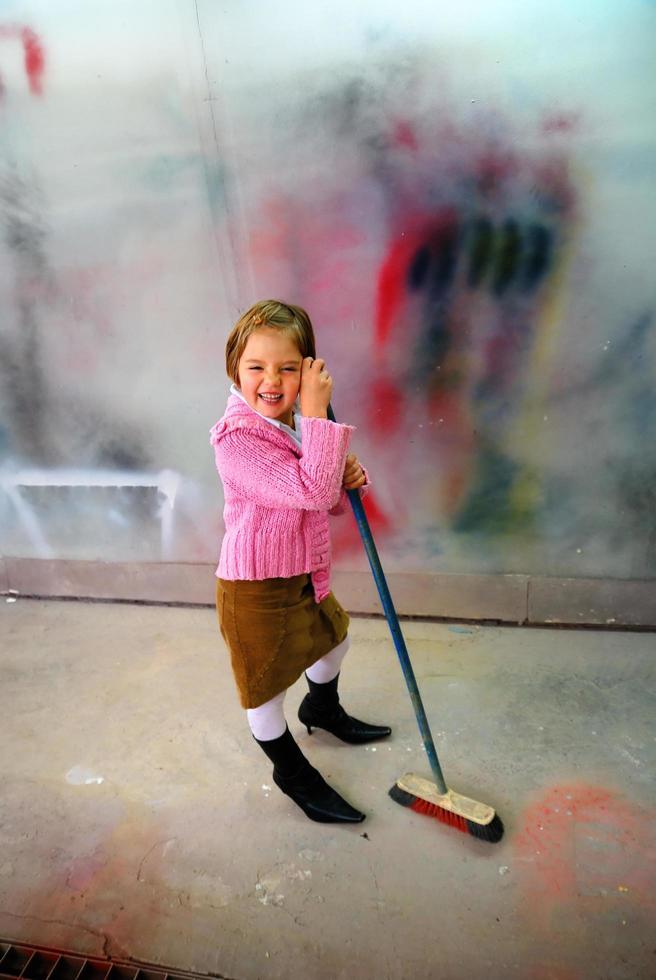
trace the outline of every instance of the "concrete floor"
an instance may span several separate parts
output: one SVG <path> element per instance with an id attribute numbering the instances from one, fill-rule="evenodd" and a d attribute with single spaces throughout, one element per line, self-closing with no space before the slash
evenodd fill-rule
<path id="1" fill-rule="evenodd" d="M 213 610 L 0 599 L 0 692 L 2 792 L 0 796 L 0 938 L 68 948 L 86 954 L 138 959 L 239 980 L 262 978 L 450 980 L 511 977 L 546 980 L 655 978 L 656 974 L 656 893 L 654 676 L 656 646 L 654 634 L 475 627 L 411 622 L 403 626 L 447 777 L 454 789 L 495 805 L 507 828 L 501 844 L 487 845 L 398 806 L 386 794 L 394 779 L 411 768 L 429 775 L 400 670 L 383 620 L 353 619 L 354 645 L 342 673 L 343 702 L 355 715 L 395 726 L 392 739 L 375 747 L 347 747 L 323 732 L 308 736 L 294 718 L 304 687 L 300 681 L 287 698 L 290 726 L 311 759 L 346 797 L 369 814 L 364 824 L 349 828 L 313 824 L 272 783 L 268 763 L 251 740 L 235 692 Z"/>

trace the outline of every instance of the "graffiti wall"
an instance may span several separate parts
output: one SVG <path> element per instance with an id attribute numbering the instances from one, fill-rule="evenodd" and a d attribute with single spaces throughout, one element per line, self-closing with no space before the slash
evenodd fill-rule
<path id="1" fill-rule="evenodd" d="M 440 5 L 424 3 L 214 4 L 206 0 L 156 0 L 50 4 L 35 0 L 0 5 L 0 545 L 3 555 L 114 560 L 213 561 L 219 553 L 222 501 L 207 434 L 226 402 L 223 344 L 236 315 L 257 298 L 284 298 L 308 307 L 335 380 L 334 411 L 358 427 L 354 446 L 374 480 L 368 508 L 385 564 L 392 571 L 518 573 L 648 579 L 656 574 L 656 290 L 653 271 L 656 220 L 653 51 L 656 6 L 646 0 L 591 2 L 524 3 Z M 337 563 L 343 568 L 366 567 L 353 525 L 344 517 L 333 524 Z"/>

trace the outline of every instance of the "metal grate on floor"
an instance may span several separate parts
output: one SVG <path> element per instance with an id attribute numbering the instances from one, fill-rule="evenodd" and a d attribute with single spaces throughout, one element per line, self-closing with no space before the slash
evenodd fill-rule
<path id="1" fill-rule="evenodd" d="M 95 980 L 180 980 L 206 976 L 186 971 L 173 970 L 147 964 L 121 962 L 95 957 L 88 957 L 62 950 L 0 940 L 0 980 Z"/>

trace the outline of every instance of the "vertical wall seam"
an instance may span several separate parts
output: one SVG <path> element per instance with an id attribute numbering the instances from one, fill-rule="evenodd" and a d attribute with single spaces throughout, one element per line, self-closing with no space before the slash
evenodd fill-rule
<path id="1" fill-rule="evenodd" d="M 215 211 L 212 203 L 211 176 L 209 171 L 208 162 L 204 160 L 212 228 L 224 277 L 224 286 L 230 306 L 239 309 L 242 295 L 252 292 L 253 283 L 244 283 L 243 260 L 244 251 L 240 224 L 240 212 L 237 189 L 229 194 L 225 173 L 221 174 L 220 180 L 221 194 L 225 210 L 227 246 L 230 252 L 229 257 L 225 258 L 225 245 L 218 230 Z M 220 149 L 216 106 L 219 98 L 213 94 L 206 51 L 198 5 L 198 0 L 193 0 L 206 90 L 206 100 L 209 111 L 217 172 L 217 180 L 221 169 L 221 161 L 225 158 L 227 150 L 227 138 L 224 139 L 224 145 Z M 229 266 L 232 270 L 232 279 L 228 283 L 225 278 Z M 223 132 L 224 138 L 227 127 L 224 117 Z M 201 145 L 203 144 L 201 128 Z"/>
<path id="2" fill-rule="evenodd" d="M 530 623 L 530 617 L 531 595 L 530 596 L 532 581 L 532 577 L 528 576 L 526 580 L 526 600 L 525 613 L 524 624 Z"/>
<path id="3" fill-rule="evenodd" d="M 11 587 L 8 567 L 4 557 L 0 556 L 0 592 L 8 593 Z"/>

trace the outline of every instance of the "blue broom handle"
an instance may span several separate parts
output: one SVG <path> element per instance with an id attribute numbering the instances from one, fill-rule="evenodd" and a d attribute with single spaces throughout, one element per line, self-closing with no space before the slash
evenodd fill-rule
<path id="1" fill-rule="evenodd" d="M 434 743 L 396 611 L 389 590 L 360 494 L 358 490 L 346 490 L 348 495 L 362 540 L 376 584 L 406 683 L 430 766 L 435 779 L 438 791 L 443 795 L 448 791 L 437 755 Z M 328 406 L 328 417 L 332 422 L 336 421 L 332 408 Z"/>

